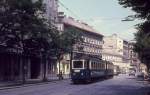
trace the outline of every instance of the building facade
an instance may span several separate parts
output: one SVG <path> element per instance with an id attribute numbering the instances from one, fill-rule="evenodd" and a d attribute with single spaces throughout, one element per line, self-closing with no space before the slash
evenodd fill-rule
<path id="1" fill-rule="evenodd" d="M 88 59 L 94 57 L 92 58 L 96 58 L 101 59 L 102 56 L 101 56 L 103 40 L 103 35 L 102 35 L 95 30 L 90 26 L 87 24 L 80 21 L 75 20 L 74 18 L 68 17 L 63 16 L 63 13 L 61 13 L 59 21 L 61 21 L 61 25 L 60 23 L 59 28 L 62 31 L 64 31 L 68 29 L 69 27 L 73 27 L 76 28 L 82 32 L 82 35 L 81 36 L 83 40 L 83 42 L 78 43 L 73 46 L 73 59 Z M 70 72 L 70 55 L 68 54 L 69 55 L 65 55 L 64 59 L 62 60 L 60 69 L 66 74 L 69 74 Z M 63 68 L 64 67 L 66 68 Z"/>
<path id="2" fill-rule="evenodd" d="M 129 42 L 125 40 L 123 40 L 123 62 L 125 63 L 129 63 Z"/>
<path id="3" fill-rule="evenodd" d="M 130 65 L 131 67 L 136 69 L 136 72 L 139 72 L 140 70 L 140 63 L 141 63 L 138 57 L 138 54 L 137 53 L 133 51 L 134 47 L 134 42 L 130 42 L 129 45 L 129 60 L 130 58 L 129 62 L 130 60 Z"/>
<path id="4" fill-rule="evenodd" d="M 124 73 L 128 72 L 129 67 L 130 69 L 129 58 L 128 59 L 129 55 L 128 42 L 124 40 L 117 36 L 117 34 L 113 34 L 113 35 L 105 37 L 104 38 L 103 50 L 102 55 L 103 60 L 106 60 L 111 62 L 115 65 L 120 67 L 121 72 Z"/>
<path id="5" fill-rule="evenodd" d="M 58 20 L 58 0 L 43 0 L 43 4 L 45 5 L 46 9 L 46 17 L 52 25 L 56 25 L 56 24 Z"/>

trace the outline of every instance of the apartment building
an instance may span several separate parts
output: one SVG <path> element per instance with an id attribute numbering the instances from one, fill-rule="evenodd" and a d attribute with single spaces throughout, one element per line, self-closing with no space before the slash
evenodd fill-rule
<path id="1" fill-rule="evenodd" d="M 102 56 L 103 60 L 106 60 L 111 62 L 115 65 L 119 66 L 123 73 L 124 72 L 128 72 L 129 67 L 130 69 L 129 59 L 129 55 L 128 42 L 124 40 L 117 36 L 119 35 L 115 34 L 112 34 L 114 35 L 104 37 L 103 40 L 104 40 L 103 49 Z"/>
<path id="2" fill-rule="evenodd" d="M 73 27 L 79 29 L 81 32 L 82 30 L 82 35 L 81 35 L 83 39 L 83 42 L 81 43 L 77 43 L 79 44 L 74 45 L 73 54 L 73 59 L 86 59 L 90 58 L 94 57 L 92 58 L 97 58 L 101 59 L 102 57 L 102 53 L 101 55 L 102 50 L 103 40 L 103 35 L 98 32 L 97 31 L 93 29 L 94 28 L 85 23 L 74 19 L 75 18 L 69 17 L 67 17 L 63 15 L 63 12 L 61 12 L 59 18 L 60 23 L 59 26 L 60 31 L 64 31 L 68 29 L 69 27 Z M 61 71 L 62 71 L 67 74 L 68 73 L 70 72 L 70 55 L 65 55 L 64 60 L 62 60 L 61 65 L 61 69 L 60 67 Z"/>

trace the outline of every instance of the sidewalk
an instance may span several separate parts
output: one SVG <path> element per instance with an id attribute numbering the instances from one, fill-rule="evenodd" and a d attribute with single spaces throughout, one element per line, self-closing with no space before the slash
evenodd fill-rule
<path id="1" fill-rule="evenodd" d="M 17 88 L 30 86 L 35 85 L 39 85 L 46 84 L 50 82 L 62 81 L 70 78 L 69 77 L 69 76 L 64 75 L 62 76 L 64 77 L 61 81 L 58 76 L 53 77 L 55 76 L 51 77 L 53 76 L 48 76 L 48 77 L 47 81 L 43 81 L 42 79 L 30 79 L 26 80 L 24 84 L 23 85 L 22 81 L 14 81 L 0 82 L 0 90 L 9 89 Z"/>

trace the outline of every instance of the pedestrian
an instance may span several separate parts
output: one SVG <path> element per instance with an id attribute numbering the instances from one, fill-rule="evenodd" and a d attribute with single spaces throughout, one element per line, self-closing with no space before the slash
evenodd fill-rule
<path id="1" fill-rule="evenodd" d="M 61 80 L 63 80 L 63 76 L 62 71 L 60 71 L 59 78 Z"/>

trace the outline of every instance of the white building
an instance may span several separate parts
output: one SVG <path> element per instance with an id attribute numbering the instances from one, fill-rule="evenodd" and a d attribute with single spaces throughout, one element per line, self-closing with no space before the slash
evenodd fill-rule
<path id="1" fill-rule="evenodd" d="M 136 72 L 139 72 L 140 70 L 140 65 L 141 63 L 138 57 L 138 53 L 134 52 L 133 50 L 134 46 L 133 46 L 135 42 L 130 42 L 129 45 L 129 60 L 130 58 L 129 62 L 130 60 L 130 65 L 131 67 L 136 69 Z"/>
<path id="2" fill-rule="evenodd" d="M 58 17 L 58 0 L 43 0 L 44 5 L 46 5 L 46 16 L 51 23 L 51 24 L 56 25 Z"/>
<path id="3" fill-rule="evenodd" d="M 103 45 L 103 49 L 102 56 L 103 60 L 106 60 L 111 62 L 115 65 L 119 66 L 123 73 L 124 72 L 128 72 L 129 67 L 130 69 L 130 64 L 128 60 L 128 46 L 127 41 L 124 40 L 118 37 L 117 34 L 112 34 L 114 35 L 108 36 L 103 38 L 104 43 Z"/>
<path id="4" fill-rule="evenodd" d="M 73 27 L 80 30 L 81 32 L 82 30 L 82 35 L 81 37 L 83 38 L 83 42 L 81 43 L 77 43 L 79 44 L 74 45 L 73 54 L 73 59 L 80 59 L 80 58 L 82 59 L 89 58 L 89 56 L 91 57 L 95 56 L 94 57 L 101 59 L 102 56 L 101 55 L 103 42 L 102 38 L 103 40 L 103 35 L 99 33 L 92 27 L 87 24 L 80 21 L 73 19 L 75 18 L 69 17 L 65 17 L 63 14 L 63 12 L 58 13 L 60 14 L 59 16 L 59 20 L 58 20 L 60 23 L 58 27 L 58 29 L 62 31 L 66 30 L 70 27 Z M 60 67 L 60 71 L 63 71 L 64 74 L 69 74 L 70 72 L 70 55 L 68 54 L 67 56 L 66 54 L 61 62 Z M 58 65 L 58 71 L 59 69 L 59 63 Z"/>

